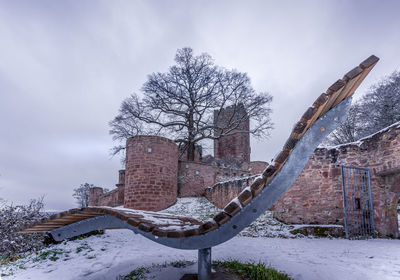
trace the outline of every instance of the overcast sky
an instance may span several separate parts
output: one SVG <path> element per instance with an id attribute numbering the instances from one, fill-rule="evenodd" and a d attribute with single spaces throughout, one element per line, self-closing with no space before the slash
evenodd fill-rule
<path id="1" fill-rule="evenodd" d="M 110 158 L 109 152 L 114 143 L 108 133 L 108 122 L 116 115 L 122 100 L 140 89 L 148 74 L 157 71 L 165 72 L 172 63 L 177 49 L 188 46 L 193 48 L 196 54 L 208 52 L 218 65 L 248 73 L 256 90 L 268 92 L 274 96 L 272 121 L 276 124 L 270 138 L 252 142 L 252 160 L 270 160 L 282 146 L 292 126 L 314 99 L 336 80 L 371 54 L 377 55 L 381 60 L 357 92 L 356 97 L 365 93 L 369 86 L 384 76 L 399 68 L 400 36 L 400 1 L 219 1 L 43 1 L 0 0 L 0 197 L 16 203 L 25 203 L 44 194 L 46 208 L 60 210 L 76 206 L 72 195 L 73 189 L 86 182 L 112 189 L 117 182 L 118 172 L 122 167 L 118 158 Z"/>

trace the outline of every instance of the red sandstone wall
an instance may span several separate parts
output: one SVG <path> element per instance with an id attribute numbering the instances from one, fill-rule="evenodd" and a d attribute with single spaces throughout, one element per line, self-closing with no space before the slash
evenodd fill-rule
<path id="1" fill-rule="evenodd" d="M 100 197 L 103 193 L 103 189 L 100 187 L 93 187 L 89 189 L 89 201 L 88 205 L 91 206 L 98 206 L 102 204 L 99 204 L 99 199 Z"/>
<path id="2" fill-rule="evenodd" d="M 239 159 L 243 162 L 249 162 L 251 150 L 250 145 L 250 133 L 237 133 L 227 136 L 219 138 L 221 139 L 214 140 L 214 159 L 222 159 L 229 156 Z M 214 113 L 214 123 L 221 125 L 223 127 L 231 118 L 235 119 L 234 112 L 233 107 L 228 107 L 221 110 L 220 112 L 216 111 Z M 250 123 L 248 119 L 248 121 L 242 123 L 238 129 L 238 130 L 242 130 L 249 131 L 250 127 Z M 243 108 L 238 107 L 236 108 L 238 116 L 242 116 L 246 113 Z M 215 135 L 219 135 L 222 133 L 216 129 Z"/>
<path id="3" fill-rule="evenodd" d="M 393 126 L 388 130 L 363 141 L 360 146 L 350 144 L 336 149 L 317 149 L 299 177 L 289 190 L 276 202 L 272 208 L 277 218 L 287 223 L 343 224 L 342 188 L 341 184 L 340 165 L 364 167 L 370 168 L 375 222 L 376 227 L 379 233 L 384 236 L 398 237 L 397 213 L 396 208 L 400 193 L 400 183 L 399 176 L 400 172 L 388 172 L 400 168 L 400 128 Z M 390 175 L 380 176 L 386 173 Z"/>
<path id="4" fill-rule="evenodd" d="M 124 207 L 128 208 L 144 210 L 157 211 L 164 209 L 176 202 L 177 194 L 178 155 L 178 150 L 177 146 L 173 141 L 166 138 L 154 136 L 137 136 L 127 140 L 126 149 L 125 191 L 125 198 Z"/>
<path id="5" fill-rule="evenodd" d="M 104 193 L 102 188 L 96 187 L 90 189 L 89 200 L 89 206 L 108 206 L 112 207 L 119 206 L 124 204 L 124 187 L 120 187 L 112 190 L 106 193 Z"/>
<path id="6" fill-rule="evenodd" d="M 178 182 L 178 193 L 179 197 L 195 197 L 204 196 L 206 188 L 213 186 L 215 183 L 223 181 L 230 180 L 234 178 L 246 177 L 250 175 L 250 172 L 246 170 L 240 170 L 220 167 L 213 165 L 201 163 L 183 161 L 179 161 Z"/>
<path id="7" fill-rule="evenodd" d="M 222 182 L 216 184 L 211 187 L 205 189 L 205 197 L 216 206 L 221 209 L 225 207 L 232 199 L 238 196 L 238 195 L 243 189 L 251 184 L 257 176 L 253 176 L 251 177 L 241 178 L 239 179 Z"/>
<path id="8" fill-rule="evenodd" d="M 216 166 L 198 163 L 194 162 L 180 161 L 179 160 L 178 193 L 180 197 L 198 197 L 204 195 L 204 191 L 207 186 L 211 186 L 215 183 L 216 179 Z"/>
<path id="9" fill-rule="evenodd" d="M 247 170 L 249 170 L 252 175 L 261 174 L 262 174 L 268 165 L 268 163 L 263 161 L 254 161 L 250 162 L 247 162 L 242 165 L 242 169 Z"/>

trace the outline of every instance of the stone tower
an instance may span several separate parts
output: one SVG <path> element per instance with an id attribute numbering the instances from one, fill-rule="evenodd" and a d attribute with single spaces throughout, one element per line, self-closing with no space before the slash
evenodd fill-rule
<path id="1" fill-rule="evenodd" d="M 243 133 L 235 133 L 232 135 L 221 137 L 220 139 L 214 140 L 214 159 L 222 159 L 232 157 L 238 160 L 243 163 L 246 162 L 250 162 L 250 135 L 248 131 Z M 220 111 L 214 111 L 214 123 L 220 126 L 224 126 L 231 120 L 238 120 L 244 116 L 247 116 L 247 114 L 242 103 L 235 107 L 231 106 L 225 108 Z M 247 120 L 241 123 L 236 131 L 240 130 L 249 131 L 250 127 L 250 122 L 248 118 Z M 220 135 L 222 131 L 215 130 L 213 135 Z"/>
<path id="2" fill-rule="evenodd" d="M 141 210 L 155 211 L 159 211 L 168 207 L 176 202 L 177 196 L 178 155 L 178 146 L 171 140 L 166 138 L 155 136 L 135 136 L 127 140 L 126 149 L 126 163 L 125 178 L 124 207 Z"/>

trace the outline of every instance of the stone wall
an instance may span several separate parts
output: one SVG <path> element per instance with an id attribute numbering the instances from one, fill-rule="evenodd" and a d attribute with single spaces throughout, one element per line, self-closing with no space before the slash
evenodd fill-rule
<path id="1" fill-rule="evenodd" d="M 400 122 L 399 122 L 371 136 L 364 138 L 357 142 L 330 148 L 320 148 L 316 149 L 303 171 L 290 188 L 271 208 L 276 218 L 286 223 L 303 224 L 344 224 L 344 214 L 342 196 L 341 165 L 370 168 L 371 183 L 374 211 L 374 217 L 376 229 L 381 236 L 398 237 L 397 207 L 400 194 Z M 217 206 L 221 208 L 240 193 L 249 183 L 236 180 L 216 184 L 206 190 L 205 196 Z"/>
<path id="2" fill-rule="evenodd" d="M 250 171 L 246 170 L 243 170 L 219 167 L 215 165 L 193 162 L 183 161 L 179 161 L 178 182 L 178 197 L 194 197 L 205 196 L 205 188 L 212 186 L 216 183 L 222 181 L 229 180 L 233 178 L 244 177 L 251 175 Z"/>
<path id="3" fill-rule="evenodd" d="M 223 182 L 216 183 L 216 184 L 210 187 L 205 189 L 205 193 L 204 196 L 217 207 L 222 209 L 234 198 L 238 196 L 238 195 L 243 189 L 251 184 L 258 175 L 254 175 L 256 176 L 251 176 L 243 178 L 240 178 Z"/>
<path id="4" fill-rule="evenodd" d="M 117 188 L 110 191 L 99 196 L 98 205 L 114 207 L 116 206 L 120 206 L 124 204 L 124 188 Z"/>
<path id="5" fill-rule="evenodd" d="M 175 203 L 177 198 L 178 153 L 177 145 L 171 140 L 166 138 L 155 136 L 137 136 L 127 140 L 126 149 L 125 191 L 125 196 L 124 207 L 129 208 L 142 210 L 157 211 L 164 209 Z"/>
<path id="6" fill-rule="evenodd" d="M 247 170 L 253 175 L 260 174 L 262 174 L 268 165 L 268 163 L 263 161 L 253 161 L 251 162 L 247 162 L 242 165 L 242 169 Z"/>
<path id="7" fill-rule="evenodd" d="M 237 131 L 249 131 L 250 127 L 250 122 L 248 120 L 243 122 L 239 125 L 237 129 L 232 132 L 231 135 L 222 137 L 219 139 L 214 140 L 214 159 L 222 159 L 228 157 L 232 157 L 237 159 L 243 162 L 250 162 L 250 154 L 251 150 L 250 145 L 250 135 L 248 132 L 244 133 Z M 231 106 L 223 109 L 219 111 L 214 111 L 214 123 L 220 127 L 225 127 L 228 122 L 235 122 L 231 120 L 235 120 L 238 121 L 244 118 L 247 114 L 245 110 L 243 105 L 238 105 L 236 108 Z M 214 133 L 216 136 L 221 135 L 221 130 L 215 130 Z"/>
<path id="8" fill-rule="evenodd" d="M 89 191 L 89 201 L 88 205 L 91 206 L 97 206 L 102 205 L 99 201 L 100 196 L 103 195 L 103 188 L 99 187 L 91 187 Z"/>
<path id="9" fill-rule="evenodd" d="M 104 194 L 104 189 L 100 187 L 96 187 L 90 188 L 89 195 L 89 206 L 108 206 L 113 207 L 123 205 L 124 203 L 125 170 L 119 170 L 119 181 L 117 185 L 116 183 L 117 188 L 105 193 Z"/>
<path id="10" fill-rule="evenodd" d="M 357 142 L 328 149 L 320 148 L 315 151 L 310 160 L 297 180 L 285 194 L 273 205 L 272 209 L 278 219 L 287 223 L 326 224 L 344 224 L 344 216 L 342 196 L 341 174 L 340 165 L 363 167 L 369 168 L 371 173 L 371 182 L 374 207 L 374 215 L 376 228 L 382 236 L 398 237 L 397 213 L 396 209 L 400 193 L 400 127 L 398 123 L 374 135 L 363 139 Z"/>

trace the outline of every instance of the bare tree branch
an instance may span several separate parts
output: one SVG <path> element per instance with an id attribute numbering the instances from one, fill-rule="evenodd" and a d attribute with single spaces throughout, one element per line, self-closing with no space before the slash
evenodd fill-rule
<path id="1" fill-rule="evenodd" d="M 194 159 L 194 148 L 196 143 L 204 139 L 216 139 L 237 133 L 250 133 L 258 137 L 267 135 L 272 128 L 272 123 L 270 117 L 271 110 L 270 105 L 272 98 L 268 93 L 256 93 L 252 86 L 247 74 L 215 66 L 213 61 L 209 54 L 194 55 L 191 48 L 178 49 L 175 58 L 176 65 L 171 66 L 167 73 L 151 73 L 141 89 L 144 96 L 141 101 L 135 93 L 122 102 L 119 113 L 110 123 L 110 133 L 115 141 L 123 141 L 130 137 L 138 135 L 157 135 L 166 136 L 181 144 L 186 149 L 189 161 Z M 233 113 L 228 120 L 221 121 L 222 115 L 218 112 L 229 106 Z M 252 120 L 251 128 L 243 129 L 243 124 L 250 119 Z M 239 115 L 234 112 L 247 112 Z M 118 147 L 113 151 L 119 151 Z"/>

